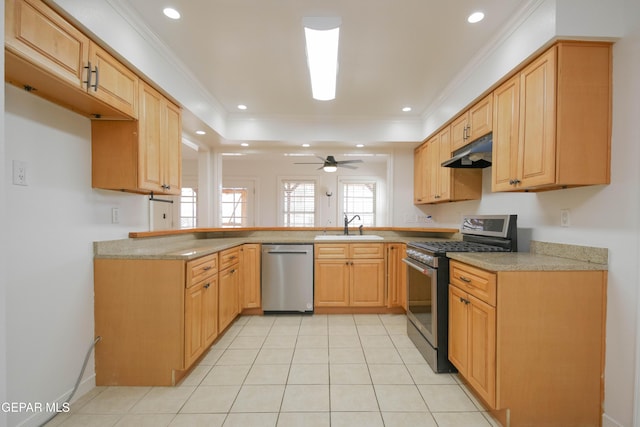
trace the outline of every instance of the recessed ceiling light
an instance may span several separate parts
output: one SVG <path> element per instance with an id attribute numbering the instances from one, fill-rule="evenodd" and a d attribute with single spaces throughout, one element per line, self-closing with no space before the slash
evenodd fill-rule
<path id="1" fill-rule="evenodd" d="M 175 20 L 180 19 L 181 16 L 179 12 L 175 9 L 167 7 L 168 8 L 163 9 L 163 12 L 168 18 L 173 19 Z"/>
<path id="2" fill-rule="evenodd" d="M 206 133 L 205 131 L 201 130 L 197 130 L 195 133 L 199 135 L 205 135 Z"/>
<path id="3" fill-rule="evenodd" d="M 483 12 L 478 11 L 473 13 L 467 18 L 467 21 L 470 23 L 475 23 L 479 22 L 484 19 L 484 15 L 485 16 Z"/>
<path id="4" fill-rule="evenodd" d="M 241 146 L 243 147 L 247 147 L 250 145 L 247 143 L 241 143 Z"/>
<path id="5" fill-rule="evenodd" d="M 237 104 L 237 108 L 241 110 L 246 110 L 248 107 L 247 106 L 243 104 L 239 104 L 238 106 Z"/>
<path id="6" fill-rule="evenodd" d="M 361 148 L 364 147 L 364 144 L 357 144 L 356 146 L 357 148 Z"/>
<path id="7" fill-rule="evenodd" d="M 412 111 L 412 108 L 407 106 L 405 107 L 403 107 L 402 110 L 404 112 L 408 112 Z"/>
<path id="8" fill-rule="evenodd" d="M 302 148 L 303 147 L 307 148 L 310 147 L 310 144 L 306 143 L 302 144 Z"/>

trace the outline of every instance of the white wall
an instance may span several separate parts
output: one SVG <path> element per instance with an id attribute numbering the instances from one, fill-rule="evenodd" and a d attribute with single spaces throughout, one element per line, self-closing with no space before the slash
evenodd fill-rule
<path id="1" fill-rule="evenodd" d="M 257 154 L 245 156 L 223 156 L 222 172 L 223 176 L 223 181 L 229 179 L 247 178 L 255 180 L 259 189 L 256 193 L 256 226 L 274 226 L 281 225 L 278 221 L 278 179 L 282 177 L 315 179 L 317 183 L 318 202 L 318 213 L 316 226 L 321 227 L 327 225 L 330 220 L 330 227 L 343 226 L 342 213 L 342 207 L 338 202 L 338 179 L 342 177 L 351 177 L 360 176 L 376 178 L 379 184 L 379 197 L 386 202 L 388 196 L 387 191 L 387 155 L 383 160 L 372 161 L 367 157 L 346 157 L 335 154 L 336 159 L 341 160 L 357 158 L 362 158 L 364 163 L 357 165 L 359 169 L 355 170 L 340 168 L 334 173 L 328 173 L 317 169 L 320 165 L 295 165 L 294 162 L 313 162 L 320 161 L 313 157 L 285 157 L 281 154 Z M 385 209 L 379 212 L 379 218 L 378 225 L 388 225 L 389 211 L 385 203 Z M 325 195 L 328 190 L 334 194 L 330 198 Z"/>
<path id="2" fill-rule="evenodd" d="M 72 391 L 86 353 L 94 339 L 92 241 L 125 238 L 130 230 L 148 230 L 148 202 L 145 196 L 91 189 L 90 120 L 5 84 L 5 128 L 4 189 L 6 196 L 3 241 L 8 243 L 3 258 L 6 283 L 6 306 L 7 326 L 7 365 L 6 402 L 44 402 L 62 401 Z M 13 159 L 27 162 L 28 186 L 19 186 L 11 184 L 11 167 Z M 9 425 L 36 425 L 49 414 L 8 414 Z M 95 385 L 93 357 L 90 358 L 78 397 Z M 111 207 L 120 208 L 120 224 L 111 224 Z"/>

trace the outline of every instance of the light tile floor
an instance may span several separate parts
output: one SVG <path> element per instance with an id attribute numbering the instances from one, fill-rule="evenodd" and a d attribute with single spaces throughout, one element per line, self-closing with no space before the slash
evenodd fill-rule
<path id="1" fill-rule="evenodd" d="M 185 380 L 178 387 L 97 387 L 72 405 L 69 413 L 58 415 L 48 426 L 159 426 L 326 427 L 356 426 L 419 427 L 487 427 L 500 425 L 487 414 L 455 375 L 434 373 L 406 335 L 406 315 L 269 315 L 240 317 L 211 348 Z"/>

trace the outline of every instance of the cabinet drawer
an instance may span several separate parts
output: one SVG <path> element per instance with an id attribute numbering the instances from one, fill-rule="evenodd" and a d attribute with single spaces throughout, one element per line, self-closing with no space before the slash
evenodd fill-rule
<path id="1" fill-rule="evenodd" d="M 190 287 L 198 282 L 215 274 L 218 272 L 218 253 L 206 256 L 187 262 L 186 275 L 186 287 Z"/>
<path id="2" fill-rule="evenodd" d="M 240 251 L 240 246 L 229 249 L 220 252 L 219 257 L 220 257 L 219 264 L 219 270 L 225 269 L 233 265 L 238 264 Z"/>
<path id="3" fill-rule="evenodd" d="M 349 244 L 340 244 L 337 243 L 333 244 L 315 244 L 315 259 L 334 259 L 347 258 L 349 254 Z"/>
<path id="4" fill-rule="evenodd" d="M 483 301 L 493 306 L 496 306 L 496 275 L 487 271 L 455 261 L 451 261 L 450 266 L 450 283 L 456 286 Z"/>
<path id="5" fill-rule="evenodd" d="M 384 258 L 384 243 L 354 243 L 350 245 L 350 257 L 356 259 L 369 259 Z"/>

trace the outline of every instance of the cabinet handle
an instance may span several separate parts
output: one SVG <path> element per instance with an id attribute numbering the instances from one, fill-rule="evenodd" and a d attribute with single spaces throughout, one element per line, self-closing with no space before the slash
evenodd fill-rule
<path id="1" fill-rule="evenodd" d="M 208 289 L 210 287 L 210 283 L 206 283 L 203 287 L 205 288 L 203 289 Z"/>
<path id="2" fill-rule="evenodd" d="M 87 86 L 86 85 L 87 91 L 92 85 L 91 86 L 92 75 L 91 62 L 89 61 L 87 66 L 86 66 L 83 68 L 87 70 L 87 80 L 83 81 Z"/>
<path id="3" fill-rule="evenodd" d="M 516 185 L 520 183 L 521 181 L 518 179 L 510 179 L 509 182 L 510 185 Z"/>
<path id="4" fill-rule="evenodd" d="M 206 266 L 202 268 L 204 269 L 202 270 L 207 271 L 209 270 L 213 267 L 211 266 Z"/>
<path id="5" fill-rule="evenodd" d="M 95 83 L 92 85 L 91 86 L 94 90 L 96 93 L 99 85 L 99 70 L 97 64 L 92 72 L 95 73 Z"/>
<path id="6" fill-rule="evenodd" d="M 461 297 L 459 298 L 460 300 L 460 302 L 465 303 L 463 304 L 467 305 L 471 302 L 470 301 Z"/>
<path id="7" fill-rule="evenodd" d="M 463 281 L 463 282 L 470 283 L 472 280 L 464 276 L 459 276 L 459 279 Z"/>

